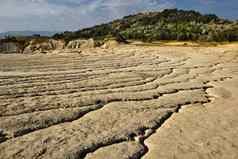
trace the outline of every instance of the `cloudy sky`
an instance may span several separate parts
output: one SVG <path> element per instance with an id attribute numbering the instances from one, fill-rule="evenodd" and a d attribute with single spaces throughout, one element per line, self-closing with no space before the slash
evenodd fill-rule
<path id="1" fill-rule="evenodd" d="M 83 27 L 86 27 L 109 21 L 116 18 L 119 18 L 126 15 L 144 11 L 162 10 L 166 8 L 192 9 L 200 11 L 203 13 L 214 13 L 225 18 L 238 19 L 238 0 L 0 0 L 0 32 L 18 30 L 41 30 L 55 31 L 76 30 Z"/>

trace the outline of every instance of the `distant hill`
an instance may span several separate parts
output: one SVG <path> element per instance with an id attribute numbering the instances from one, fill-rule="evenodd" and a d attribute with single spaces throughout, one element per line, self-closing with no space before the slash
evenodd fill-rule
<path id="1" fill-rule="evenodd" d="M 66 32 L 59 34 L 55 34 L 53 37 L 57 39 L 63 39 L 67 41 L 74 39 L 81 38 L 92 38 L 102 40 L 109 36 L 113 36 L 115 32 L 119 33 L 128 39 L 132 39 L 145 41 L 168 40 L 182 40 L 205 41 L 238 41 L 238 22 L 222 19 L 213 14 L 204 15 L 198 12 L 194 11 L 189 11 L 174 9 L 167 9 L 161 12 L 155 12 L 139 13 L 134 15 L 130 15 L 125 17 L 121 19 L 115 20 L 109 23 L 99 25 L 89 28 L 82 29 L 75 32 Z"/>
<path id="2" fill-rule="evenodd" d="M 10 32 L 6 32 L 0 33 L 0 37 L 9 36 L 30 36 L 35 35 L 48 36 L 52 36 L 58 32 L 54 31 L 56 32 L 48 31 L 8 31 Z"/>

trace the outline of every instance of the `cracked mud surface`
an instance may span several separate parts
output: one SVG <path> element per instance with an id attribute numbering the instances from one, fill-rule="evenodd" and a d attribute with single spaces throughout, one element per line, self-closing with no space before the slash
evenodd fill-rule
<path id="1" fill-rule="evenodd" d="M 189 47 L 148 47 L 123 46 L 110 50 L 95 49 L 86 51 L 80 54 L 36 55 L 0 55 L 0 158 L 5 159 L 45 159 L 76 159 L 80 158 L 95 159 L 106 159 L 169 158 L 238 158 L 238 124 L 237 110 L 238 82 L 238 47 L 193 48 Z"/>

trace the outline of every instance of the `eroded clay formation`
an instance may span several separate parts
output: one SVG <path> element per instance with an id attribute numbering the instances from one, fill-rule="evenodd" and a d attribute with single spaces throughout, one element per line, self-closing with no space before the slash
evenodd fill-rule
<path id="1" fill-rule="evenodd" d="M 202 145 L 212 140 L 210 144 L 216 145 L 215 140 L 211 139 L 211 133 L 218 138 L 233 136 L 233 140 L 224 140 L 224 145 L 234 157 L 238 157 L 236 142 L 238 138 L 234 133 L 238 134 L 237 125 L 236 109 L 228 101 L 238 104 L 237 99 L 233 100 L 238 88 L 238 48 L 232 47 L 193 48 L 189 47 L 156 47 L 120 46 L 113 49 L 96 49 L 85 51 L 79 54 L 64 54 L 62 49 L 61 54 L 49 55 L 38 54 L 29 56 L 19 55 L 0 55 L 0 153 L 0 159 L 30 159 L 34 158 L 55 159 L 61 158 L 74 159 L 83 158 L 94 159 L 102 159 L 157 158 L 184 158 L 189 157 L 194 158 L 201 156 L 208 159 L 211 155 L 223 157 L 227 151 L 221 146 L 207 146 L 206 153 Z M 219 121 L 229 122 L 226 132 L 219 126 Z M 228 118 L 217 115 L 225 111 L 232 117 Z M 195 130 L 201 134 L 198 138 Z M 210 134 L 204 130 L 211 129 Z M 212 129 L 216 123 L 218 128 Z M 213 101 L 219 101 L 216 106 Z M 199 147 L 198 141 L 203 141 Z M 181 153 L 186 151 L 195 153 Z M 220 155 L 213 154 L 217 151 Z M 235 89 L 232 92 L 229 88 Z"/>

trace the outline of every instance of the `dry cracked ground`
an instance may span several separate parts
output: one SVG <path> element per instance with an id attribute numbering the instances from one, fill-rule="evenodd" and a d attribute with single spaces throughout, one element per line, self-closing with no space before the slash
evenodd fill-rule
<path id="1" fill-rule="evenodd" d="M 0 55 L 0 159 L 78 159 L 82 158 L 91 159 L 135 159 L 139 158 L 150 159 L 238 159 L 238 45 L 234 46 L 202 47 L 160 47 L 138 46 L 121 46 L 117 48 L 105 50 L 101 49 L 86 50 L 79 54 L 72 50 L 73 53 L 65 53 L 46 55 Z"/>

